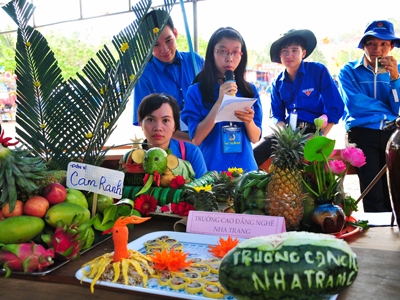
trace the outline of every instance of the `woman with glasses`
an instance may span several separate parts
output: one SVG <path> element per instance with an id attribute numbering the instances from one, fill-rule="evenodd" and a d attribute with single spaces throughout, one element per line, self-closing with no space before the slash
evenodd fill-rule
<path id="1" fill-rule="evenodd" d="M 185 107 L 182 112 L 182 120 L 188 125 L 189 133 L 193 143 L 199 146 L 203 154 L 208 170 L 224 171 L 236 167 L 247 171 L 258 170 L 254 157 L 251 143 L 257 143 L 261 137 L 262 109 L 256 86 L 244 80 L 247 61 L 247 51 L 245 43 L 239 32 L 232 28 L 228 27 L 218 29 L 211 37 L 207 48 L 204 67 L 195 79 L 193 85 L 189 87 L 186 97 Z M 235 111 L 235 115 L 241 122 L 221 122 L 215 123 L 214 119 L 221 105 L 224 95 L 236 94 L 237 97 L 258 98 L 252 107 L 248 107 L 243 111 Z M 228 71 L 233 71 L 235 80 L 224 80 L 224 74 Z"/>

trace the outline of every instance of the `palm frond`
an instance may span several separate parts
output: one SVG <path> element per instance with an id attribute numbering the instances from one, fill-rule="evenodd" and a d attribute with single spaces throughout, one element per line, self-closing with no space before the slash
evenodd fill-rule
<path id="1" fill-rule="evenodd" d="M 3 8 L 18 25 L 18 36 L 16 50 L 16 56 L 18 83 L 18 98 L 17 123 L 21 128 L 16 127 L 19 139 L 36 154 L 46 159 L 51 169 L 66 169 L 70 161 L 78 161 L 94 165 L 100 165 L 110 147 L 103 147 L 115 129 L 117 121 L 124 110 L 134 87 L 152 55 L 152 50 L 167 21 L 170 12 L 177 0 L 164 0 L 164 7 L 157 15 L 158 24 L 162 24 L 158 34 L 153 32 L 154 26 L 152 18 L 144 19 L 151 7 L 151 0 L 140 0 L 133 9 L 137 19 L 113 38 L 112 43 L 119 55 L 115 58 L 105 45 L 83 68 L 83 75 L 77 74 L 78 79 L 64 80 L 53 53 L 44 37 L 27 24 L 36 7 L 24 0 L 13 0 Z"/>

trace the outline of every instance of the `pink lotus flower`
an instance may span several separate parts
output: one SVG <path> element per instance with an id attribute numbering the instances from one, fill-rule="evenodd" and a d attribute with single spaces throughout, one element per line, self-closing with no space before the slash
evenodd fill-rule
<path id="1" fill-rule="evenodd" d="M 343 161 L 337 160 L 333 160 L 329 161 L 329 166 L 332 172 L 332 174 L 337 175 L 339 175 L 343 173 L 346 169 L 346 165 Z M 327 173 L 329 172 L 328 168 L 325 164 L 325 169 Z"/>
<path id="2" fill-rule="evenodd" d="M 329 158 L 333 158 L 337 151 L 335 148 L 332 152 L 332 153 L 329 157 Z"/>
<path id="3" fill-rule="evenodd" d="M 355 167 L 359 167 L 363 166 L 366 162 L 366 159 L 362 150 L 358 148 L 351 147 L 347 147 L 347 148 L 342 150 L 341 153 L 341 158 L 345 161 L 349 163 L 353 166 Z"/>
<path id="4" fill-rule="evenodd" d="M 314 124 L 319 128 L 323 128 L 327 126 L 328 122 L 328 118 L 325 114 L 323 115 L 322 115 L 318 118 L 314 119 Z"/>

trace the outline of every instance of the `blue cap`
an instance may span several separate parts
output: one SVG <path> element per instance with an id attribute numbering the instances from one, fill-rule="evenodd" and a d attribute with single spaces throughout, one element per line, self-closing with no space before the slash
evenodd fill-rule
<path id="1" fill-rule="evenodd" d="M 364 32 L 364 34 L 358 46 L 358 48 L 362 49 L 362 42 L 366 36 L 373 36 L 382 40 L 391 40 L 394 42 L 394 46 L 396 47 L 400 47 L 400 39 L 395 36 L 393 24 L 391 22 L 384 20 L 379 20 L 377 21 L 373 21 L 367 24 L 367 26 Z"/>

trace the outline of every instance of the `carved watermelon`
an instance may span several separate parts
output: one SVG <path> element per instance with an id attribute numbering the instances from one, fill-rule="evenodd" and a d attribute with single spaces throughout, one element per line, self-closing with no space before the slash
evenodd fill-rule
<path id="1" fill-rule="evenodd" d="M 220 266 L 219 277 L 221 284 L 231 295 L 240 300 L 274 299 L 302 299 L 306 300 L 317 299 L 328 299 L 344 290 L 353 283 L 357 276 L 358 268 L 356 256 L 345 241 L 330 235 L 305 232 L 287 232 L 282 234 L 252 238 L 241 243 L 229 252 L 223 259 Z"/>

